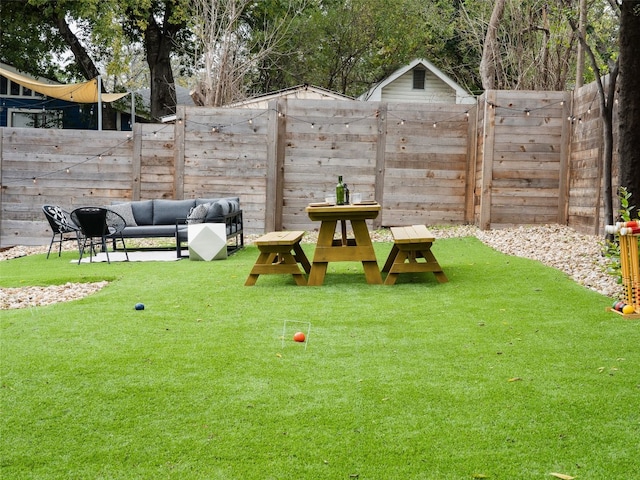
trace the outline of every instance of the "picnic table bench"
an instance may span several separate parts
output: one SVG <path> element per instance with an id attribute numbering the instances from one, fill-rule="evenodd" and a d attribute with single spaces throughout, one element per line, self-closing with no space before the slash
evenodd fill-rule
<path id="1" fill-rule="evenodd" d="M 385 285 L 393 285 L 400 273 L 433 272 L 440 283 L 448 282 L 447 278 L 431 250 L 435 237 L 423 224 L 403 227 L 391 227 L 391 232 L 394 240 L 394 244 L 382 270 L 388 274 L 385 280 Z M 421 257 L 425 261 L 418 261 Z"/>
<path id="2" fill-rule="evenodd" d="M 307 281 L 298 264 L 302 265 L 302 267 L 307 274 L 311 271 L 311 266 L 300 244 L 305 231 L 274 231 L 266 234 L 256 239 L 254 243 L 258 247 L 260 254 L 249 275 L 244 286 L 254 286 L 260 274 L 291 274 L 298 285 L 306 285 Z"/>

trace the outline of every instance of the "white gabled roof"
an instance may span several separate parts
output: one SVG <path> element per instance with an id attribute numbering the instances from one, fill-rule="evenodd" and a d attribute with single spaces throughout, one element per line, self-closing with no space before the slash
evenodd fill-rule
<path id="1" fill-rule="evenodd" d="M 426 59 L 416 59 L 407 65 L 397 70 L 363 94 L 357 99 L 365 101 L 381 101 L 383 88 L 396 80 L 406 73 L 409 72 L 419 65 L 423 66 L 456 92 L 457 98 L 461 100 L 456 103 L 469 103 L 468 98 L 473 96 L 447 75 Z M 466 97 L 467 101 L 463 101 Z"/>
<path id="2" fill-rule="evenodd" d="M 269 100 L 280 98 L 326 99 L 337 100 L 354 100 L 353 98 L 336 92 L 319 87 L 304 84 L 249 98 L 242 101 L 230 104 L 224 105 L 225 108 L 251 107 L 254 108 L 265 108 Z"/>

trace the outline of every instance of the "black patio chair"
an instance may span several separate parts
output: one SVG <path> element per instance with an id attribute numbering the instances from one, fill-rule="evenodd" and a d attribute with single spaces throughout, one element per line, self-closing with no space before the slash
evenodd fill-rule
<path id="1" fill-rule="evenodd" d="M 61 256 L 62 243 L 66 241 L 76 241 L 80 251 L 82 235 L 79 227 L 71 220 L 69 212 L 58 206 L 50 205 L 44 205 L 42 209 L 48 221 L 52 231 L 52 237 L 47 255 L 48 260 L 54 242 L 58 244 L 58 255 Z"/>
<path id="2" fill-rule="evenodd" d="M 117 213 L 106 208 L 100 207 L 81 207 L 71 211 L 71 218 L 80 228 L 83 237 L 83 241 L 80 250 L 80 257 L 78 263 L 80 263 L 88 243 L 90 250 L 90 262 L 96 251 L 96 246 L 100 245 L 102 251 L 106 253 L 108 264 L 110 260 L 107 245 L 107 240 L 110 239 L 114 241 L 114 248 L 116 239 L 121 240 L 127 261 L 129 260 L 128 254 L 122 233 L 126 225 L 124 218 Z M 94 240 L 99 239 L 99 243 Z"/>

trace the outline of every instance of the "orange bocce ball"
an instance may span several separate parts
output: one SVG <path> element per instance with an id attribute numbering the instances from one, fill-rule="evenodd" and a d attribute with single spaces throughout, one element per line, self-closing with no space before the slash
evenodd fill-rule
<path id="1" fill-rule="evenodd" d="M 294 341 L 299 342 L 304 342 L 306 337 L 305 338 L 305 334 L 302 332 L 296 332 L 293 337 Z"/>

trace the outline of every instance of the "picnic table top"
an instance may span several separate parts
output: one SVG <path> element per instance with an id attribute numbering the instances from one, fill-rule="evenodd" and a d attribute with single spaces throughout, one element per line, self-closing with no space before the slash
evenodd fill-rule
<path id="1" fill-rule="evenodd" d="M 323 203 L 311 204 L 305 209 L 310 219 L 316 221 L 330 220 L 373 219 L 377 217 L 382 207 L 376 202 L 344 205 L 332 205 Z"/>

